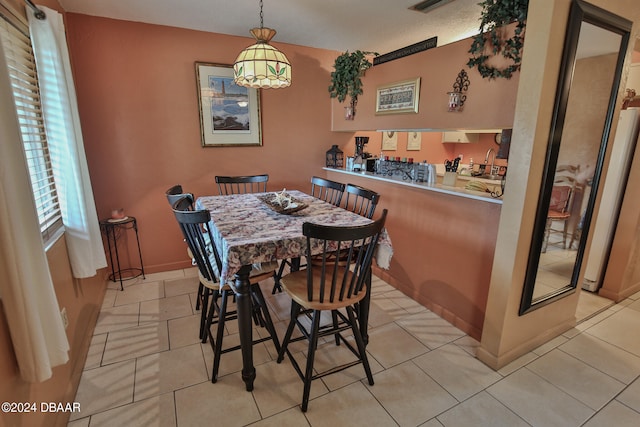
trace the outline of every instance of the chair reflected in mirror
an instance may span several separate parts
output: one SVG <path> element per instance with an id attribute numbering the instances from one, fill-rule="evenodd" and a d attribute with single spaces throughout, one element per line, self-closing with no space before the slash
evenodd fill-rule
<path id="1" fill-rule="evenodd" d="M 546 253 L 549 243 L 551 233 L 562 233 L 562 238 L 560 242 L 562 249 L 567 249 L 567 243 L 568 237 L 573 237 L 577 230 L 576 209 L 580 211 L 580 206 L 575 206 L 577 198 L 582 199 L 581 185 L 577 182 L 577 177 L 580 167 L 572 165 L 562 165 L 557 168 L 548 211 L 542 248 L 542 253 Z M 562 227 L 560 230 L 553 227 L 555 222 L 560 222 Z M 571 229 L 571 236 L 568 235 Z"/>

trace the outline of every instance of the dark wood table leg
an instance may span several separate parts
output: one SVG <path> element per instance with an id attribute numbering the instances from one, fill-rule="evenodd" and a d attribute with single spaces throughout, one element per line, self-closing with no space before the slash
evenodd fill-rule
<path id="1" fill-rule="evenodd" d="M 246 385 L 246 391 L 253 391 L 253 385 L 256 374 L 253 362 L 253 358 L 252 347 L 253 343 L 252 336 L 252 303 L 250 289 L 249 274 L 252 268 L 251 264 L 242 267 L 235 276 L 235 290 L 236 300 L 240 341 L 243 363 L 242 378 Z"/>

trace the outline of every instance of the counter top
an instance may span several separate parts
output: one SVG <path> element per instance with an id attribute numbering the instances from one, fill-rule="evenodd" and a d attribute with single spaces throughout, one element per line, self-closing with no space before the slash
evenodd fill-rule
<path id="1" fill-rule="evenodd" d="M 373 179 L 397 184 L 422 189 L 428 191 L 432 191 L 457 196 L 498 204 L 502 204 L 502 198 L 493 198 L 490 193 L 468 190 L 459 187 L 447 186 L 440 184 L 429 184 L 422 182 L 417 182 L 394 177 L 380 175 L 370 172 L 358 172 L 348 171 L 344 169 L 338 169 L 323 167 L 324 170 Z M 469 180 L 473 178 L 466 176 L 460 176 L 459 179 L 465 179 Z M 478 179 L 491 185 L 494 181 Z M 493 180 L 497 183 L 493 185 L 499 185 L 500 181 Z"/>

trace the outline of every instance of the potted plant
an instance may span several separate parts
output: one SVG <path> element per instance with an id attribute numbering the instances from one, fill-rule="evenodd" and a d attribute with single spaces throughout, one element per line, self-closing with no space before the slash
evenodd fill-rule
<path id="1" fill-rule="evenodd" d="M 337 57 L 334 64 L 335 71 L 331 72 L 331 83 L 328 89 L 331 98 L 337 98 L 339 102 L 343 102 L 349 95 L 350 99 L 350 105 L 346 108 L 345 119 L 353 119 L 355 112 L 355 106 L 357 102 L 357 97 L 363 93 L 361 78 L 366 70 L 370 68 L 372 64 L 366 56 L 377 55 L 377 53 L 357 50 L 353 52 L 347 51 Z"/>
<path id="2" fill-rule="evenodd" d="M 476 65 L 483 78 L 495 79 L 499 77 L 510 79 L 514 73 L 520 69 L 521 59 L 528 8 L 528 0 L 485 0 L 479 4 L 483 7 L 481 17 L 480 32 L 474 38 L 469 52 L 473 55 L 466 64 L 472 69 Z M 494 56 L 499 54 L 512 61 L 512 64 L 500 69 L 486 64 L 490 54 Z M 505 38 L 503 26 L 517 22 L 513 37 Z"/>

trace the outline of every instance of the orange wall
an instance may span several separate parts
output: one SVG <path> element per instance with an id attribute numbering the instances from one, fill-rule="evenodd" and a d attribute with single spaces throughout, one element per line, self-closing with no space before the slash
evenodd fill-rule
<path id="1" fill-rule="evenodd" d="M 86 153 L 99 217 L 108 217 L 112 208 L 123 207 L 126 214 L 137 217 L 145 269 L 151 272 L 188 266 L 179 230 L 166 202 L 164 191 L 177 182 L 195 195 L 216 194 L 214 175 L 270 174 L 270 189 L 292 188 L 307 189 L 312 175 L 322 173 L 326 151 L 334 144 L 342 146 L 348 143 L 351 133 L 331 133 L 331 106 L 327 88 L 336 52 L 282 44 L 275 43 L 290 59 L 293 71 L 293 84 L 287 89 L 263 90 L 261 96 L 263 147 L 201 147 L 199 116 L 194 61 L 231 64 L 238 52 L 251 43 L 250 39 L 69 13 L 67 17 L 68 40 L 76 85 Z"/>

